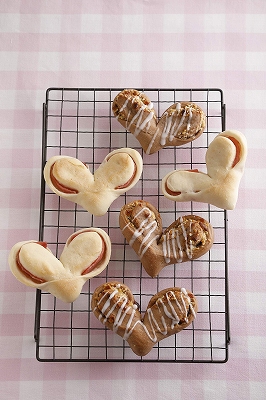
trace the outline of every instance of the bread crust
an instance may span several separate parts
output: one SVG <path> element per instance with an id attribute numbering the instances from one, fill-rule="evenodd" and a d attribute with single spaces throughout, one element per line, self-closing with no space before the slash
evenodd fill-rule
<path id="1" fill-rule="evenodd" d="M 134 135 L 141 145 L 146 154 L 152 154 L 167 146 L 179 146 L 191 142 L 200 136 L 204 132 L 206 118 L 202 109 L 194 103 L 190 102 L 179 102 L 171 105 L 163 114 L 159 120 L 158 119 L 152 103 L 146 95 L 146 94 L 135 89 L 125 89 L 118 94 L 113 101 L 112 110 L 118 121 L 128 130 Z"/>
<path id="2" fill-rule="evenodd" d="M 119 219 L 120 228 L 128 243 L 139 256 L 142 264 L 147 273 L 152 277 L 157 276 L 164 267 L 171 264 L 184 262 L 196 259 L 200 257 L 210 250 L 213 243 L 214 237 L 213 229 L 210 223 L 201 217 L 194 215 L 186 215 L 180 217 L 170 225 L 167 229 L 163 231 L 161 216 L 157 209 L 150 203 L 143 200 L 136 200 L 122 207 Z"/>
<path id="3" fill-rule="evenodd" d="M 123 338 L 129 345 L 134 353 L 140 356 L 144 356 L 148 354 L 156 343 L 169 336 L 178 333 L 189 326 L 195 318 L 198 308 L 195 296 L 190 292 L 183 288 L 173 287 L 162 290 L 152 297 L 143 316 L 142 316 L 131 291 L 125 284 L 116 281 L 105 283 L 97 288 L 92 296 L 91 307 L 94 314 L 100 322 Z"/>

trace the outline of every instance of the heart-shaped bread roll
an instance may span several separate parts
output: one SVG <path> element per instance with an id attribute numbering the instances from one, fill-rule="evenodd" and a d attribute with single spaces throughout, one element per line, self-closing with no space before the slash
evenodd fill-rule
<path id="1" fill-rule="evenodd" d="M 136 150 L 128 148 L 122 148 L 113 151 L 107 155 L 102 163 L 93 175 L 84 163 L 73 157 L 61 156 L 55 156 L 50 158 L 47 162 L 44 168 L 44 177 L 47 184 L 54 193 L 82 206 L 86 210 L 92 214 L 98 216 L 104 215 L 114 200 L 122 194 L 131 189 L 138 181 L 141 175 L 143 166 L 142 158 Z"/>
<path id="2" fill-rule="evenodd" d="M 66 302 L 72 302 L 79 296 L 83 286 L 86 281 L 102 272 L 106 267 L 109 261 L 111 253 L 111 244 L 110 239 L 106 232 L 99 228 L 85 228 L 74 233 L 68 238 L 59 260 L 56 258 L 44 242 L 32 241 L 25 241 L 15 244 L 12 248 L 9 255 L 9 263 L 11 271 L 18 280 L 25 285 L 43 290 Z"/>
<path id="3" fill-rule="evenodd" d="M 239 184 L 244 171 L 244 167 L 247 154 L 247 145 L 245 136 L 240 132 L 234 130 L 221 132 L 210 144 L 206 153 L 206 160 L 207 174 L 196 170 L 177 170 L 169 173 L 162 179 L 162 191 L 165 197 L 178 202 L 189 201 L 194 201 L 208 203 L 220 208 L 230 210 L 234 209 L 237 203 Z"/>
<path id="4" fill-rule="evenodd" d="M 204 130 L 206 117 L 202 109 L 192 102 L 178 102 L 172 105 L 166 110 L 158 121 L 153 105 L 149 99 L 144 93 L 134 89 L 125 89 L 117 95 L 113 101 L 113 112 L 119 122 L 129 131 L 134 135 L 141 145 L 146 154 L 152 154 L 164 147 L 169 146 L 179 146 L 191 142 L 200 136 Z"/>
<path id="5" fill-rule="evenodd" d="M 177 333 L 190 325 L 195 318 L 197 311 L 197 304 L 196 299 L 192 293 L 183 288 L 174 287 L 162 290 L 150 299 L 145 313 L 143 317 L 141 315 L 132 293 L 126 285 L 118 282 L 107 282 L 96 289 L 92 297 L 91 306 L 94 314 L 104 325 L 127 341 L 133 352 L 139 356 L 144 356 L 148 354 L 156 343 L 169 336 Z"/>
<path id="6" fill-rule="evenodd" d="M 119 220 L 121 230 L 128 243 L 138 255 L 143 266 L 148 274 L 152 277 L 156 277 L 164 267 L 171 264 L 183 262 L 196 259 L 205 254 L 211 247 L 213 243 L 213 229 L 209 222 L 198 216 L 192 215 L 188 215 L 180 217 L 175 221 L 163 232 L 161 218 L 157 209 L 151 204 L 142 200 L 136 200 L 122 207 Z"/>

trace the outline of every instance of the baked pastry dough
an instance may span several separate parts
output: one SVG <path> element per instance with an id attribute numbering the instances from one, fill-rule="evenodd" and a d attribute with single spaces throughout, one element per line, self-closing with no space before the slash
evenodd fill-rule
<path id="1" fill-rule="evenodd" d="M 139 256 L 142 264 L 148 274 L 152 277 L 156 277 L 164 267 L 171 264 L 183 262 L 196 259 L 200 257 L 210 249 L 213 243 L 213 229 L 209 222 L 198 216 L 192 215 L 188 215 L 180 217 L 175 221 L 163 232 L 161 218 L 157 209 L 151 204 L 142 200 L 136 200 L 122 207 L 119 220 L 121 230 L 127 241 Z"/>
<path id="2" fill-rule="evenodd" d="M 238 191 L 241 178 L 243 174 L 247 153 L 247 145 L 245 136 L 241 132 L 234 130 L 228 130 L 219 134 L 210 144 L 206 153 L 206 160 L 207 174 L 196 170 L 189 171 L 187 170 L 178 170 L 169 173 L 162 179 L 162 191 L 165 197 L 178 202 L 187 201 L 196 201 L 211 204 L 219 208 L 230 210 L 235 208 L 238 196 Z"/>
<path id="3" fill-rule="evenodd" d="M 132 293 L 126 285 L 118 282 L 107 282 L 97 288 L 92 296 L 91 307 L 96 317 L 107 327 L 127 341 L 133 352 L 139 356 L 144 356 L 148 354 L 156 343 L 169 336 L 178 333 L 182 330 L 190 325 L 196 316 L 197 310 L 197 301 L 193 294 L 185 289 L 176 287 L 164 289 L 151 298 L 148 304 L 147 309 L 143 317 L 141 315 Z"/>
<path id="4" fill-rule="evenodd" d="M 50 158 L 47 162 L 44 168 L 44 177 L 47 184 L 54 193 L 80 205 L 93 215 L 100 216 L 104 215 L 114 200 L 122 194 L 131 189 L 138 181 L 142 173 L 143 164 L 141 155 L 135 150 L 130 148 L 122 148 L 113 151 L 107 155 L 102 163 L 93 175 L 84 163 L 75 158 L 64 156 L 55 156 Z"/>
<path id="5" fill-rule="evenodd" d="M 15 244 L 12 248 L 9 255 L 9 263 L 11 271 L 16 278 L 23 284 L 49 292 L 58 298 L 66 302 L 73 302 L 79 295 L 85 282 L 91 278 L 101 273 L 106 267 L 109 261 L 111 253 L 111 244 L 110 239 L 106 232 L 99 228 L 87 228 L 74 232 L 67 240 L 59 260 L 56 258 L 44 242 L 33 241 L 25 241 Z"/>
<path id="6" fill-rule="evenodd" d="M 151 154 L 156 152 L 162 148 L 168 146 L 179 146 L 192 141 L 199 137 L 202 133 L 205 127 L 205 115 L 202 109 L 192 102 L 178 102 L 172 105 L 166 110 L 158 121 L 153 105 L 149 99 L 144 93 L 134 89 L 125 89 L 117 95 L 113 101 L 113 112 L 119 122 L 128 130 L 133 134 L 140 143 L 146 154 Z"/>

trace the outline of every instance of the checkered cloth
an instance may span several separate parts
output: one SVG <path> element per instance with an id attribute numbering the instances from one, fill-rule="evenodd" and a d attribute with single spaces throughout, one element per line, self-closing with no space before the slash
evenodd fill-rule
<path id="1" fill-rule="evenodd" d="M 262 138 L 265 133 L 266 71 L 266 4 L 264 0 L 221 1 L 217 2 L 190 0 L 182 2 L 174 0 L 156 1 L 149 0 L 85 1 L 14 0 L 0 2 L 0 56 L 1 198 L 1 251 L 0 308 L 1 349 L 0 356 L 1 374 L 0 397 L 7 399 L 73 399 L 77 398 L 114 399 L 118 396 L 127 399 L 144 398 L 148 400 L 181 398 L 214 399 L 264 399 L 266 390 L 265 312 L 263 307 L 266 301 L 265 238 L 266 219 L 265 215 L 266 181 L 263 177 L 265 170 L 265 145 Z M 249 151 L 245 174 L 241 182 L 237 208 L 229 213 L 229 271 L 231 338 L 229 361 L 225 364 L 204 364 L 64 363 L 56 364 L 38 363 L 35 358 L 35 346 L 33 337 L 35 292 L 16 281 L 10 273 L 7 261 L 9 251 L 15 242 L 38 238 L 41 156 L 42 104 L 45 99 L 45 89 L 52 87 L 110 87 L 219 88 L 223 89 L 227 112 L 226 128 L 241 130 L 247 136 Z"/>

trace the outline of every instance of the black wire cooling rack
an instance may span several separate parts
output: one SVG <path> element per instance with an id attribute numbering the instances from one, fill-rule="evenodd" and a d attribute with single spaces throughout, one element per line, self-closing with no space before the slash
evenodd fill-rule
<path id="1" fill-rule="evenodd" d="M 172 103 L 179 101 L 194 101 L 205 111 L 207 118 L 206 128 L 202 136 L 192 143 L 183 146 L 165 148 L 152 155 L 145 154 L 134 136 L 123 128 L 112 114 L 112 100 L 122 89 L 49 88 L 46 93 L 46 100 L 43 106 L 43 143 L 42 168 L 48 158 L 54 155 L 67 155 L 75 157 L 89 165 L 91 172 L 97 169 L 106 155 L 115 148 L 132 147 L 139 151 L 143 158 L 144 165 L 142 177 L 134 188 L 114 201 L 106 215 L 101 217 L 94 217 L 80 207 L 52 193 L 42 178 L 41 193 L 39 240 L 46 241 L 55 255 L 59 257 L 67 238 L 76 230 L 92 226 L 102 228 L 109 234 L 112 244 L 112 257 L 106 270 L 86 283 L 78 299 L 70 304 L 63 303 L 48 293 L 37 290 L 36 297 L 35 328 L 36 356 L 39 361 L 98 361 L 163 362 L 222 363 L 228 360 L 229 330 L 229 313 L 227 259 L 227 212 L 207 204 L 190 202 L 186 203 L 174 203 L 163 196 L 160 189 L 161 178 L 168 172 L 177 168 L 205 170 L 205 154 L 209 144 L 215 136 L 225 129 L 225 105 L 223 101 L 223 92 L 219 89 L 138 89 L 144 91 L 153 103 L 159 117 Z M 90 302 L 94 289 L 108 280 L 115 280 L 127 284 L 131 289 L 143 313 L 150 297 L 164 288 L 176 286 L 186 288 L 194 293 L 198 301 L 199 311 L 193 324 L 181 332 L 159 342 L 146 357 L 137 357 L 122 338 L 105 328 L 96 318 L 91 311 Z M 136 199 L 144 199 L 156 206 L 162 217 L 164 229 L 181 215 L 192 214 L 200 215 L 209 221 L 214 228 L 215 238 L 213 246 L 209 252 L 200 259 L 164 268 L 157 278 L 150 278 L 143 269 L 139 260 L 131 247 L 125 241 L 119 228 L 118 219 L 120 210 L 123 205 Z"/>

